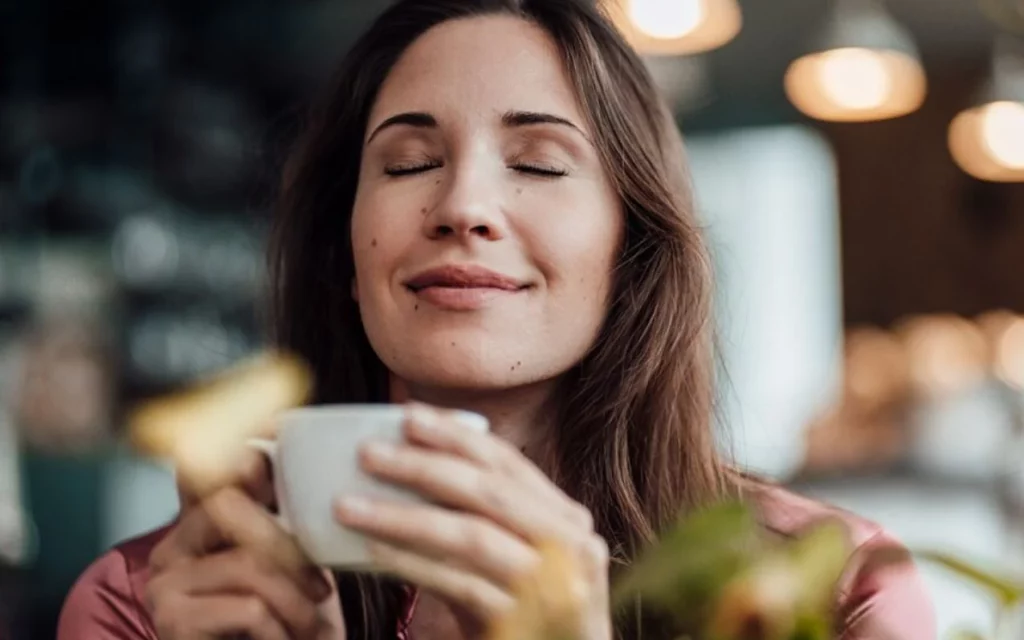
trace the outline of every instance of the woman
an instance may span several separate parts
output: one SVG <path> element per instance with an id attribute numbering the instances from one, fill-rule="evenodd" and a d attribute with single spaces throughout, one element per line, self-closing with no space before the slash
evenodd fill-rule
<path id="1" fill-rule="evenodd" d="M 68 598 L 61 622 L 61 638 L 191 638 L 243 634 L 256 638 L 470 638 L 514 603 L 509 584 L 537 560 L 536 540 L 555 536 L 576 552 L 591 584 L 581 625 L 586 639 L 675 637 L 661 621 L 647 614 L 612 620 L 607 604 L 608 566 L 626 563 L 682 511 L 714 502 L 744 489 L 716 455 L 712 422 L 711 275 L 694 213 L 677 132 L 639 59 L 584 0 L 406 0 L 388 10 L 350 52 L 287 165 L 274 246 L 278 343 L 308 359 L 317 374 L 317 403 L 420 401 L 409 414 L 406 446 L 388 449 L 368 445 L 360 454 L 365 469 L 386 480 L 404 485 L 447 507 L 398 507 L 339 496 L 336 519 L 371 534 L 376 559 L 396 579 L 324 574 L 310 566 L 270 516 L 269 479 L 257 459 L 235 485 L 187 506 L 173 526 L 120 546 L 91 567 Z M 889 638 L 932 638 L 927 598 L 913 573 L 861 570 L 853 563 L 839 606 L 846 637 L 865 637 L 869 625 L 884 627 Z M 833 511 L 774 488 L 750 488 L 766 526 L 785 534 Z M 489 416 L 491 436 L 462 430 L 453 414 L 424 406 L 466 408 Z M 886 541 L 876 526 L 842 514 L 862 548 Z"/>

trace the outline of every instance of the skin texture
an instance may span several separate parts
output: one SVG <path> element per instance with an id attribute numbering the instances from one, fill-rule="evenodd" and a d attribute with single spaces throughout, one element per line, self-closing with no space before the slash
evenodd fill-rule
<path id="1" fill-rule="evenodd" d="M 550 381 L 578 362 L 594 341 L 605 315 L 612 268 L 623 231 L 620 203 L 601 164 L 553 42 L 541 28 L 509 16 L 493 16 L 448 22 L 429 31 L 408 49 L 390 73 L 371 113 L 352 222 L 357 281 L 356 288 L 363 322 L 374 349 L 392 372 L 423 392 L 434 389 L 498 390 Z M 531 285 L 519 294 L 501 296 L 479 311 L 455 314 L 421 301 L 403 286 L 403 280 L 424 269 L 450 263 L 480 265 Z M 503 115 L 518 112 L 549 114 L 572 124 L 503 124 Z M 408 112 L 431 114 L 437 127 L 398 125 L 377 129 L 391 117 Z M 389 170 L 419 168 L 420 172 L 401 176 L 388 175 Z"/>

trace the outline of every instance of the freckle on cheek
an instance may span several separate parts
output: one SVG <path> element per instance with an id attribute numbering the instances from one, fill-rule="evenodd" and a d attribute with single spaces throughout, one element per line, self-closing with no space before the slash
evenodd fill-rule
<path id="1" fill-rule="evenodd" d="M 376 247 L 378 243 L 376 239 L 374 237 L 371 242 L 371 247 Z"/>
<path id="2" fill-rule="evenodd" d="M 415 304 L 414 307 L 414 311 L 418 311 L 419 306 L 417 305 L 419 304 Z"/>
<path id="3" fill-rule="evenodd" d="M 521 187 L 519 188 L 517 188 L 516 191 L 517 194 L 522 194 L 523 190 Z"/>
<path id="4" fill-rule="evenodd" d="M 421 214 L 425 214 L 424 215 L 428 212 L 426 207 L 423 207 L 421 210 Z"/>

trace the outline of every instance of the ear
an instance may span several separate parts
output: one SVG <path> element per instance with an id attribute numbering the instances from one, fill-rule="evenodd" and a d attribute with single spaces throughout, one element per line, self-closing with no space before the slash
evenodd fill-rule
<path id="1" fill-rule="evenodd" d="M 353 300 L 357 303 L 359 302 L 359 298 L 358 287 L 357 281 L 355 277 L 353 277 L 351 283 L 351 296 Z"/>

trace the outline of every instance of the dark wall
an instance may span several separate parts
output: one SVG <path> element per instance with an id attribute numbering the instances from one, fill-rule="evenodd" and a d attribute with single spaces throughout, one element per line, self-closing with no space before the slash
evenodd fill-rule
<path id="1" fill-rule="evenodd" d="M 929 64 L 930 93 L 925 105 L 917 113 L 887 122 L 825 126 L 824 130 L 833 143 L 839 166 L 845 312 L 847 324 L 868 323 L 886 325 L 906 314 L 945 312 L 971 315 L 998 307 L 1024 312 L 1024 186 L 984 183 L 970 178 L 955 165 L 946 146 L 948 126 L 953 117 L 970 103 L 979 79 L 985 76 L 987 60 L 957 65 Z"/>

